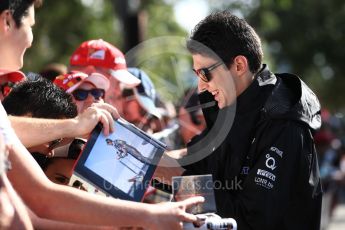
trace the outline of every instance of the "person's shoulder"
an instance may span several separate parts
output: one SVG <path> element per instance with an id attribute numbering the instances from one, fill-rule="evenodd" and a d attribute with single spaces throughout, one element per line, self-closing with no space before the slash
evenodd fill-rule
<path id="1" fill-rule="evenodd" d="M 278 133 L 289 132 L 297 134 L 298 133 L 302 133 L 306 132 L 309 128 L 306 124 L 297 120 L 289 119 L 271 119 L 268 125 L 269 126 L 266 130 L 269 132 L 270 130 L 274 132 L 274 131 Z"/>
<path id="2" fill-rule="evenodd" d="M 274 143 L 278 142 L 284 146 L 297 147 L 301 147 L 303 140 L 310 137 L 308 127 L 304 124 L 297 121 L 292 120 L 278 119 L 268 120 L 265 126 L 261 131 L 257 133 L 255 138 L 259 140 L 260 144 L 259 143 L 259 148 L 265 148 L 272 145 L 274 141 Z"/>
<path id="3" fill-rule="evenodd" d="M 18 139 L 11 125 L 10 121 L 4 108 L 0 102 L 0 131 L 4 137 L 4 142 L 7 144 L 12 144 L 18 141 Z"/>
<path id="4" fill-rule="evenodd" d="M 1 102 L 0 103 L 0 114 L 1 122 L 5 116 L 7 119 L 7 114 Z"/>
<path id="5" fill-rule="evenodd" d="M 265 104 L 264 109 L 269 117 L 276 118 L 282 118 L 286 119 L 295 120 L 299 122 L 304 123 L 314 130 L 320 128 L 321 124 L 321 118 L 320 113 L 321 107 L 318 99 L 314 92 L 297 76 L 292 74 L 286 73 L 276 74 L 277 78 L 277 82 L 273 90 L 271 95 L 268 99 Z"/>

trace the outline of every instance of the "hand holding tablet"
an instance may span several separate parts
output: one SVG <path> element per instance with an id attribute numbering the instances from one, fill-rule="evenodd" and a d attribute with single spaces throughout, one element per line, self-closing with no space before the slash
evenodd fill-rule
<path id="1" fill-rule="evenodd" d="M 158 163 L 166 147 L 164 144 L 154 139 L 144 132 L 133 125 L 122 119 L 119 119 L 114 122 L 114 132 L 108 136 L 104 136 L 101 126 L 97 126 L 93 131 L 82 153 L 75 166 L 74 172 L 75 176 L 88 183 L 107 195 L 117 198 L 135 201 L 141 201 L 147 188 L 150 184 L 151 179 Z"/>

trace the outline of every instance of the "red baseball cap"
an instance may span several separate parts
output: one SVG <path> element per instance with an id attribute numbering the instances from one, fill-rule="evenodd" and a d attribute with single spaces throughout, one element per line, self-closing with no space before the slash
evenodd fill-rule
<path id="1" fill-rule="evenodd" d="M 123 53 L 117 48 L 109 43 L 102 40 L 101 38 L 97 40 L 91 40 L 83 42 L 75 51 L 72 55 L 70 59 L 70 66 L 93 66 L 106 68 L 110 70 L 111 75 L 119 81 L 127 86 L 132 87 L 136 86 L 140 84 L 140 80 L 128 72 L 125 58 Z"/>
<path id="2" fill-rule="evenodd" d="M 60 75 L 55 78 L 54 83 L 55 84 L 66 91 L 67 93 L 71 93 L 76 89 L 84 82 L 89 82 L 93 84 L 97 88 L 103 89 L 106 91 L 109 87 L 110 84 L 108 78 L 107 79 L 104 75 L 97 73 L 93 73 L 89 75 L 86 74 L 81 72 L 72 72 L 62 75 Z"/>
<path id="3" fill-rule="evenodd" d="M 10 92 L 12 89 L 13 85 L 17 83 L 26 79 L 26 77 L 23 73 L 19 71 L 15 71 L 9 72 L 0 70 L 0 77 L 1 91 L 3 95 L 3 96 L 7 96 Z"/>
<path id="4" fill-rule="evenodd" d="M 26 79 L 26 76 L 20 71 L 6 72 L 6 73 L 1 71 L 0 69 L 0 78 L 2 78 L 7 77 L 7 81 L 17 83 L 15 82 L 19 82 Z"/>

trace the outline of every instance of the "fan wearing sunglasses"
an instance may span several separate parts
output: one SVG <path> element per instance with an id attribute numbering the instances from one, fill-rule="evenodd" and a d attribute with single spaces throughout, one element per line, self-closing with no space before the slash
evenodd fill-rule
<path id="1" fill-rule="evenodd" d="M 75 50 L 71 56 L 69 70 L 78 71 L 88 74 L 95 73 L 99 73 L 108 78 L 111 86 L 106 93 L 105 102 L 111 104 L 117 109 L 121 116 L 123 116 L 123 112 L 124 106 L 122 102 L 123 99 L 121 95 L 122 91 L 122 85 L 131 89 L 140 84 L 140 80 L 134 76 L 128 71 L 124 54 L 115 46 L 101 39 L 94 40 L 83 41 Z M 99 58 L 97 54 L 101 53 L 104 54 L 103 58 Z"/>
<path id="2" fill-rule="evenodd" d="M 82 113 L 84 111 L 94 103 L 99 102 L 103 102 L 104 100 L 105 93 L 109 87 L 109 81 L 104 75 L 97 73 L 91 73 L 90 75 L 80 72 L 73 72 L 59 76 L 55 79 L 54 83 L 65 90 L 65 91 L 73 96 L 73 99 L 76 104 L 78 109 L 78 113 Z"/>

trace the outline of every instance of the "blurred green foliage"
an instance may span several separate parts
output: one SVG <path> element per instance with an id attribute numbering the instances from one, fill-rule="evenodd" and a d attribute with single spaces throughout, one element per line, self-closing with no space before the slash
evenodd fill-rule
<path id="1" fill-rule="evenodd" d="M 68 64 L 70 55 L 83 41 L 100 38 L 113 44 L 121 50 L 123 50 L 124 44 L 123 27 L 116 8 L 120 2 L 122 5 L 126 1 L 108 0 L 45 0 L 43 6 L 36 10 L 36 24 L 33 31 L 35 39 L 33 45 L 26 53 L 23 71 L 30 71 L 39 72 L 44 66 L 53 62 Z M 167 92 L 165 86 L 170 84 L 176 86 L 176 66 L 174 60 L 180 60 L 175 51 L 179 49 L 183 49 L 182 42 L 179 43 L 173 42 L 167 45 L 165 41 L 163 45 L 151 45 L 144 49 L 140 48 L 140 52 L 135 54 L 141 56 L 141 62 L 137 63 L 133 62 L 128 64 L 140 67 L 149 72 L 158 89 L 165 99 L 170 100 L 176 100 L 178 96 L 182 95 L 184 88 L 176 94 L 175 90 L 179 90 L 180 87 L 173 87 L 173 92 Z M 140 18 L 141 22 L 144 26 L 143 31 L 144 37 L 144 41 L 163 36 L 181 36 L 176 39 L 186 38 L 187 32 L 175 21 L 172 4 L 168 3 L 163 0 L 142 0 L 139 10 L 144 13 L 144 17 Z M 170 47 L 170 51 L 165 51 L 165 47 Z M 190 60 L 187 64 L 190 66 Z"/>
<path id="2" fill-rule="evenodd" d="M 244 18 L 257 30 L 263 41 L 265 52 L 265 62 L 269 63 L 273 71 L 280 72 L 288 71 L 298 75 L 311 86 L 318 95 L 324 107 L 338 110 L 345 107 L 345 89 L 344 67 L 345 53 L 345 1 L 341 0 L 245 0 L 207 0 L 212 10 L 228 9 Z M 124 44 L 122 33 L 123 29 L 115 9 L 117 0 L 45 0 L 43 7 L 36 11 L 36 25 L 34 29 L 35 40 L 32 48 L 28 50 L 25 59 L 24 71 L 39 71 L 47 64 L 53 62 L 68 63 L 69 56 L 78 45 L 84 40 L 101 38 L 122 49 Z M 173 10 L 174 1 L 160 0 L 141 0 L 140 9 L 146 17 L 140 19 L 145 21 L 144 40 L 152 44 L 136 46 L 138 60 L 132 64 L 145 69 L 153 79 L 159 91 L 166 99 L 176 101 L 181 95 L 187 86 L 182 81 L 189 81 L 190 58 L 184 49 L 184 39 L 188 34 L 175 21 Z"/>
<path id="3" fill-rule="evenodd" d="M 157 91 L 164 100 L 173 102 L 177 104 L 184 93 L 184 92 L 190 85 L 188 81 L 188 73 L 191 68 L 191 57 L 185 48 L 185 39 L 188 34 L 176 21 L 174 17 L 173 6 L 167 2 L 160 0 L 144 0 L 142 6 L 147 15 L 147 31 L 144 43 L 139 44 L 139 52 L 137 53 L 138 59 L 136 65 L 137 66 L 147 72 L 155 84 Z"/>
<path id="4" fill-rule="evenodd" d="M 280 72 L 288 71 L 298 75 L 309 84 L 319 97 L 323 106 L 335 110 L 343 109 L 345 105 L 345 91 L 343 88 L 345 85 L 345 67 L 344 63 L 345 57 L 345 1 L 341 0 L 321 0 L 317 1 L 313 0 L 250 0 L 248 1 L 224 1 L 225 6 L 232 11 L 241 13 L 246 19 L 258 32 L 267 45 L 267 50 L 275 67 L 274 70 Z"/>
<path id="5" fill-rule="evenodd" d="M 83 4 L 81 0 L 61 0 L 57 1 L 53 0 L 45 0 L 43 6 L 36 10 L 36 24 L 34 28 L 34 42 L 32 47 L 27 52 L 25 56 L 25 62 L 24 70 L 29 71 L 38 71 L 47 64 L 54 62 L 59 62 L 65 64 L 69 62 L 69 57 L 75 49 L 79 46 L 81 42 L 91 39 L 96 39 L 101 38 L 112 43 L 120 46 L 122 41 L 120 35 L 120 24 L 114 12 L 111 2 L 106 0 L 88 1 L 83 1 L 91 4 Z"/>

